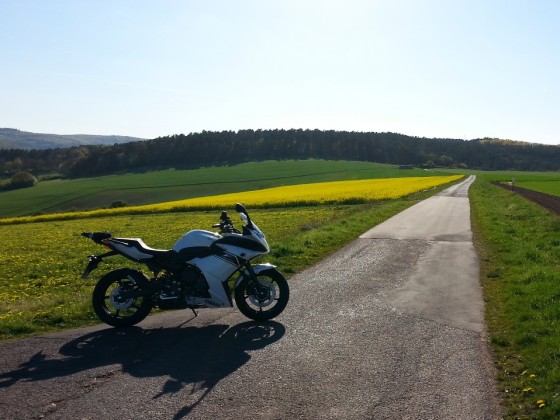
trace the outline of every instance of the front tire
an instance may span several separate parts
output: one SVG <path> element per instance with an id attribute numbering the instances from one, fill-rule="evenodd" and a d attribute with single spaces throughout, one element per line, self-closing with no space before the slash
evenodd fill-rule
<path id="1" fill-rule="evenodd" d="M 289 299 L 289 288 L 286 280 L 277 270 L 267 270 L 257 274 L 256 281 L 249 277 L 245 277 L 237 286 L 234 291 L 234 296 L 238 309 L 248 318 L 259 321 L 263 321 L 271 319 L 279 315 L 285 308 Z"/>
<path id="2" fill-rule="evenodd" d="M 151 299 L 146 296 L 124 299 L 121 292 L 126 292 L 139 290 L 138 281 L 135 279 L 148 281 L 142 273 L 138 271 L 129 269 L 120 269 L 108 273 L 100 279 L 93 291 L 92 302 L 94 310 L 99 319 L 109 325 L 116 327 L 126 327 L 134 325 L 146 318 L 153 306 Z M 143 276 L 145 279 L 139 279 L 138 276 Z"/>

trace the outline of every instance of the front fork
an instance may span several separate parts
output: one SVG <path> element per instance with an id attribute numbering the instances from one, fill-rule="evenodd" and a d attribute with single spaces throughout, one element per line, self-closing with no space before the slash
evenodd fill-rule
<path id="1" fill-rule="evenodd" d="M 241 271 L 241 275 L 235 280 L 234 288 L 237 288 L 241 282 L 247 278 L 251 278 L 256 285 L 257 279 L 257 275 L 263 272 L 269 270 L 274 269 L 278 266 L 268 263 L 259 264 L 255 265 L 251 265 L 249 261 L 244 264 L 245 270 Z"/>
<path id="2" fill-rule="evenodd" d="M 237 279 L 234 287 L 237 287 L 242 280 L 248 277 L 256 280 L 258 274 L 264 271 L 276 268 L 277 266 L 267 263 L 259 264 L 255 265 L 251 265 L 250 262 L 246 262 L 244 265 L 245 270 L 240 270 L 240 275 Z"/>

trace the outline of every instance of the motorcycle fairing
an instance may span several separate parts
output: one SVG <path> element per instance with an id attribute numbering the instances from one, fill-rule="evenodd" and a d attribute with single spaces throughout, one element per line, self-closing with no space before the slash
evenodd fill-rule
<path id="1" fill-rule="evenodd" d="M 213 255 L 227 263 L 232 265 L 237 268 L 241 266 L 246 261 L 242 258 L 236 255 L 225 251 L 220 249 L 216 249 L 215 251 L 214 249 Z"/>
<path id="2" fill-rule="evenodd" d="M 229 245 L 250 250 L 255 251 L 260 253 L 268 251 L 266 247 L 262 244 L 256 241 L 244 236 L 236 234 L 231 235 L 227 235 L 218 239 L 213 243 L 217 246 L 224 247 L 224 245 Z"/>
<path id="3" fill-rule="evenodd" d="M 197 257 L 188 262 L 199 269 L 208 283 L 211 299 L 206 304 L 213 307 L 231 307 L 232 305 L 230 298 L 226 292 L 223 284 L 227 282 L 232 275 L 237 271 L 242 263 L 241 259 L 231 254 L 226 253 L 222 251 L 219 254 L 215 253 L 201 258 Z"/>

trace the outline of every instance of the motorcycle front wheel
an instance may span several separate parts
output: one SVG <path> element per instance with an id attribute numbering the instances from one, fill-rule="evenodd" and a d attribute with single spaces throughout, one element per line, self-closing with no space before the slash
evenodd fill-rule
<path id="1" fill-rule="evenodd" d="M 134 325 L 146 318 L 153 306 L 152 300 L 144 296 L 132 298 L 123 297 L 123 293 L 138 290 L 139 288 L 134 280 L 135 276 L 142 275 L 140 272 L 128 269 L 120 269 L 108 273 L 100 279 L 93 291 L 92 302 L 94 310 L 99 319 L 109 325 L 116 327 L 126 327 Z"/>
<path id="2" fill-rule="evenodd" d="M 257 274 L 257 280 L 246 276 L 237 286 L 234 291 L 234 296 L 238 309 L 248 318 L 259 321 L 269 320 L 279 315 L 285 308 L 289 299 L 289 288 L 286 280 L 277 270 L 268 270 Z"/>

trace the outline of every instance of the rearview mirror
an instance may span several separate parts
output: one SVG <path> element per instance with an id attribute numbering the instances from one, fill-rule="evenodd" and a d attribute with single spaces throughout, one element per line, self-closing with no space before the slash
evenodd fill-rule
<path id="1" fill-rule="evenodd" d="M 238 203 L 237 203 L 235 208 L 236 212 L 241 213 L 247 214 L 247 212 L 245 208 L 242 204 Z"/>

